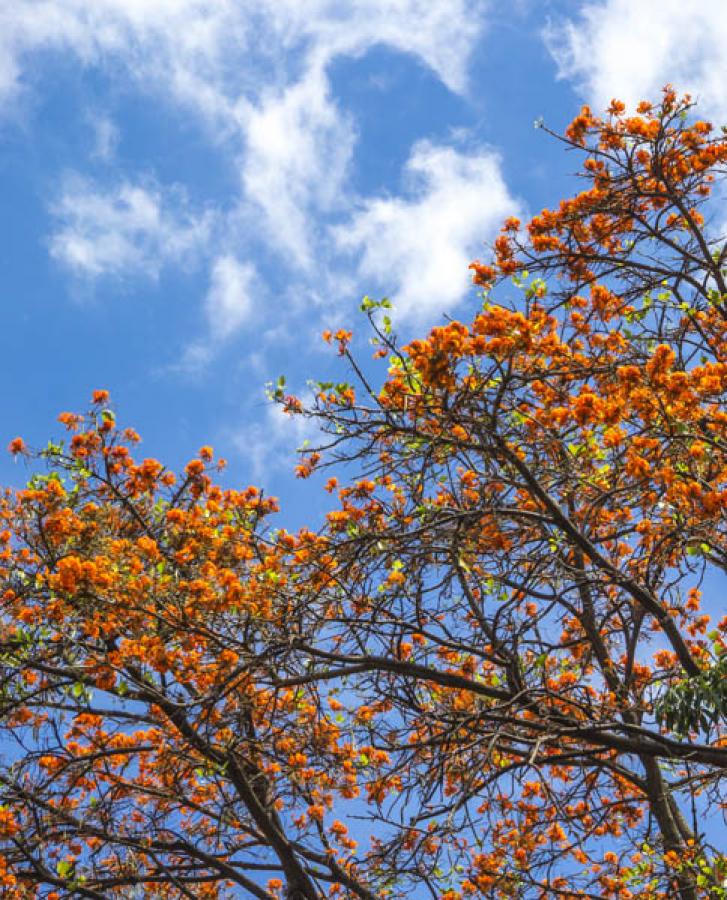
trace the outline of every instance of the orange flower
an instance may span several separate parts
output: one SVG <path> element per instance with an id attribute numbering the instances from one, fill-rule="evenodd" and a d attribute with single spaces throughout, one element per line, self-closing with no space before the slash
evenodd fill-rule
<path id="1" fill-rule="evenodd" d="M 197 477 L 203 473 L 205 468 L 204 463 L 200 460 L 191 460 L 185 467 L 185 472 L 191 477 Z"/>
<path id="2" fill-rule="evenodd" d="M 672 667 L 676 661 L 676 656 L 673 652 L 666 650 L 660 650 L 654 654 L 654 659 L 657 665 L 658 666 L 663 669 Z"/>

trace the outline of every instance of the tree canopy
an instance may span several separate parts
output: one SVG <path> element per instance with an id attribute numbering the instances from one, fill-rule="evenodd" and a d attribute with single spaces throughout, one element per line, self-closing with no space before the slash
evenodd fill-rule
<path id="1" fill-rule="evenodd" d="M 691 101 L 666 88 L 660 102 L 630 113 L 616 100 L 601 119 L 585 107 L 559 140 L 582 157 L 583 191 L 524 223 L 509 218 L 494 244 L 492 261 L 472 264 L 480 304 L 470 322 L 451 321 L 402 346 L 395 338 L 385 301 L 363 301 L 383 377 L 357 356 L 348 330 L 324 335 L 339 351 L 352 383 L 318 384 L 309 406 L 279 387 L 273 393 L 288 413 L 317 422 L 321 445 L 300 460 L 300 477 L 330 466 L 326 525 L 290 532 L 276 523 L 276 502 L 254 487 L 234 491 L 214 484 L 215 456 L 205 446 L 177 477 L 156 460 L 135 458 L 136 432 L 118 426 L 105 391 L 97 391 L 87 415 L 61 415 L 69 437 L 33 452 L 18 438 L 10 449 L 45 463 L 24 489 L 6 491 L 0 508 L 1 652 L 0 880 L 8 898 L 114 897 L 415 898 L 701 898 L 726 896 L 727 861 L 714 844 L 727 758 L 725 614 L 719 590 L 727 564 L 724 515 L 727 508 L 727 245 L 709 198 L 726 171 L 727 140 L 695 116 Z"/>

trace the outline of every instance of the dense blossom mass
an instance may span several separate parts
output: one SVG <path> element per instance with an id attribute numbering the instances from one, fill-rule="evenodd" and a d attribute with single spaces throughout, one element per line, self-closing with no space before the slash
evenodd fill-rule
<path id="1" fill-rule="evenodd" d="M 275 391 L 286 412 L 318 422 L 322 445 L 300 459 L 301 478 L 331 466 L 325 488 L 334 500 L 324 527 L 290 532 L 275 525 L 276 502 L 257 489 L 225 490 L 214 483 L 214 452 L 205 446 L 177 477 L 156 460 L 135 458 L 136 433 L 119 427 L 102 390 L 85 416 L 63 414 L 66 439 L 34 453 L 18 437 L 9 450 L 46 463 L 25 487 L 1 498 L 3 764 L 0 768 L 0 881 L 8 898 L 123 897 L 398 898 L 727 898 L 727 863 L 716 845 L 724 808 L 720 780 L 727 766 L 727 618 L 719 607 L 724 584 L 727 495 L 727 247 L 709 198 L 727 164 L 727 141 L 667 87 L 659 103 L 630 112 L 616 100 L 601 119 L 585 107 L 560 140 L 583 156 L 584 190 L 525 223 L 507 219 L 488 263 L 472 263 L 481 303 L 470 322 L 450 322 L 401 347 L 382 302 L 363 301 L 386 374 L 379 384 L 354 354 L 351 331 L 325 335 L 354 373 L 354 383 L 318 384 L 312 405 Z"/>

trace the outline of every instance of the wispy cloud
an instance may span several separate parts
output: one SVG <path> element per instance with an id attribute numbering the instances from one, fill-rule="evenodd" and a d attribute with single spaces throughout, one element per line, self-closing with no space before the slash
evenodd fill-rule
<path id="1" fill-rule="evenodd" d="M 139 184 L 123 181 L 110 187 L 100 186 L 78 175 L 67 177 L 63 190 L 50 211 L 56 224 L 50 239 L 50 252 L 54 259 L 79 277 L 122 276 L 130 274 L 156 278 L 163 266 L 172 262 L 186 261 L 205 244 L 210 233 L 211 221 L 208 215 L 195 216 L 188 210 L 185 192 L 179 188 L 163 189 L 153 183 Z"/>
<path id="2" fill-rule="evenodd" d="M 190 376 L 197 375 L 208 367 L 221 347 L 253 320 L 256 308 L 261 306 L 268 297 L 254 264 L 247 262 L 242 262 L 232 254 L 222 254 L 211 261 L 209 286 L 204 298 L 204 310 L 206 322 L 206 332 L 198 336 L 187 345 L 171 365 L 164 365 L 163 370 Z"/>
<path id="3" fill-rule="evenodd" d="M 0 98 L 8 100 L 34 88 L 33 55 L 48 49 L 75 55 L 81 65 L 127 73 L 127 87 L 191 112 L 239 176 L 239 188 L 209 215 L 194 215 L 180 188 L 168 188 L 122 169 L 113 152 L 122 122 L 99 116 L 91 156 L 118 167 L 116 183 L 102 186 L 80 175 L 66 183 L 51 210 L 54 225 L 49 247 L 55 260 L 85 279 L 131 274 L 155 277 L 168 262 L 196 258 L 208 273 L 210 289 L 198 299 L 209 330 L 189 345 L 185 359 L 198 369 L 212 358 L 216 348 L 238 332 L 250 314 L 252 284 L 273 305 L 290 299 L 264 283 L 264 267 L 250 260 L 277 257 L 277 272 L 293 276 L 299 291 L 313 297 L 334 282 L 339 297 L 343 286 L 372 290 L 367 278 L 394 292 L 402 315 L 422 317 L 452 306 L 466 293 L 468 256 L 511 205 L 495 154 L 487 150 L 469 153 L 430 144 L 416 144 L 404 174 L 403 196 L 358 197 L 348 177 L 356 150 L 357 122 L 332 91 L 331 65 L 342 57 L 356 57 L 381 44 L 416 59 L 453 92 L 467 93 L 470 57 L 486 32 L 491 0 L 353 0 L 345 5 L 335 0 L 214 0 L 38 0 L 0 7 Z M 288 318 L 297 313 L 287 304 L 278 317 Z"/>
<path id="4" fill-rule="evenodd" d="M 249 263 L 241 263 L 232 256 L 226 255 L 216 259 L 212 267 L 210 287 L 205 299 L 205 307 L 212 337 L 216 339 L 225 339 L 235 333 L 248 319 L 252 311 L 254 302 L 253 287 L 256 276 L 255 267 Z"/>
<path id="5" fill-rule="evenodd" d="M 113 160 L 120 137 L 120 132 L 118 127 L 108 115 L 96 113 L 97 114 L 89 114 L 89 121 L 94 138 L 92 156 L 96 159 L 107 163 Z"/>
<path id="6" fill-rule="evenodd" d="M 354 128 L 349 118 L 338 109 L 330 96 L 327 78 L 321 68 L 311 67 L 302 79 L 279 94 L 273 92 L 248 112 L 246 124 L 246 150 L 242 170 L 246 199 L 259 207 L 265 216 L 269 242 L 282 253 L 291 256 L 294 263 L 309 269 L 311 265 L 311 247 L 318 215 L 329 211 L 344 202 L 343 184 L 354 143 Z"/>

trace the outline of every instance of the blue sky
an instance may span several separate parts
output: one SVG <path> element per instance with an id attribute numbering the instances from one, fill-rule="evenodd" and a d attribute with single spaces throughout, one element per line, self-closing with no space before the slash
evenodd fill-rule
<path id="1" fill-rule="evenodd" d="M 93 388 L 109 388 L 122 420 L 143 433 L 143 452 L 178 467 L 207 442 L 229 460 L 228 482 L 260 484 L 283 497 L 294 519 L 308 511 L 312 492 L 292 479 L 293 449 L 305 436 L 265 402 L 264 384 L 284 371 L 295 388 L 336 368 L 317 336 L 326 327 L 358 325 L 356 309 L 363 293 L 393 298 L 397 330 L 407 336 L 439 322 L 445 313 L 468 316 L 474 303 L 466 266 L 508 214 L 533 212 L 571 190 L 572 161 L 532 123 L 541 115 L 555 128 L 563 127 L 585 100 L 601 107 L 614 95 L 631 101 L 654 96 L 667 80 L 699 97 L 706 115 L 727 122 L 724 91 L 727 20 L 721 0 L 597 0 L 588 3 L 523 0 L 18 0 L 0 5 L 0 298 L 3 308 L 2 442 L 20 434 L 36 445 L 52 435 L 58 411 L 83 409 Z M 6 482 L 25 476 L 5 458 L 0 473 Z"/>

